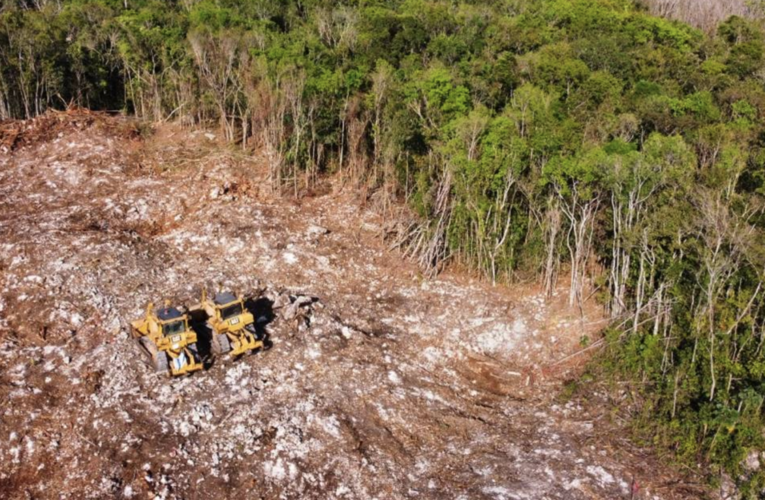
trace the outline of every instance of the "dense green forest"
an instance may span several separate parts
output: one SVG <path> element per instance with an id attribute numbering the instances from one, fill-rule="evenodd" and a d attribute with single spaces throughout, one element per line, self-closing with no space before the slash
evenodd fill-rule
<path id="1" fill-rule="evenodd" d="M 271 188 L 286 195 L 299 195 L 323 174 L 335 174 L 383 213 L 408 205 L 411 216 L 390 230 L 390 241 L 432 273 L 454 262 L 498 283 L 537 279 L 549 294 L 560 283 L 568 287 L 571 306 L 587 299 L 589 279 L 613 320 L 591 371 L 611 383 L 615 400 L 631 416 L 638 434 L 687 463 L 715 463 L 755 490 L 763 479 L 743 470 L 741 463 L 750 451 L 763 449 L 765 377 L 764 222 L 765 168 L 765 45 L 761 23 L 732 16 L 710 34 L 650 14 L 641 5 L 625 0 L 360 0 L 356 1 L 220 0 L 3 0 L 0 9 L 0 118 L 25 118 L 72 104 L 98 109 L 121 110 L 147 120 L 176 120 L 188 125 L 218 126 L 231 145 L 269 158 Z"/>

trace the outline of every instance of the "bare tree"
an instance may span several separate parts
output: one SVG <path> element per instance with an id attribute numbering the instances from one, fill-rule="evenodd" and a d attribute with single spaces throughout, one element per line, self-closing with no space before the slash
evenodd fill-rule
<path id="1" fill-rule="evenodd" d="M 435 222 L 423 221 L 408 235 L 409 244 L 405 254 L 416 259 L 421 268 L 430 276 L 435 275 L 441 268 L 447 256 L 446 233 L 450 223 L 452 202 L 451 197 L 452 177 L 450 169 L 446 166 L 437 186 L 433 218 Z"/>
<path id="2" fill-rule="evenodd" d="M 617 159 L 613 169 L 610 201 L 611 205 L 613 238 L 611 266 L 609 283 L 611 290 L 611 301 L 609 305 L 612 317 L 617 317 L 627 309 L 626 298 L 632 263 L 632 245 L 629 240 L 634 239 L 636 229 L 640 224 L 645 214 L 648 201 L 657 190 L 661 182 L 656 179 L 660 166 L 651 166 L 641 157 L 625 163 L 622 159 Z"/>
<path id="3" fill-rule="evenodd" d="M 221 129 L 224 133 L 227 140 L 233 142 L 235 138 L 235 119 L 234 110 L 236 109 L 238 96 L 243 91 L 243 83 L 238 77 L 237 70 L 242 58 L 246 56 L 246 50 L 242 50 L 242 35 L 239 31 L 231 30 L 211 35 L 208 31 L 192 31 L 188 36 L 197 67 L 204 82 L 211 93 L 216 104 Z"/>
<path id="4" fill-rule="evenodd" d="M 357 97 L 352 97 L 348 102 L 346 108 L 345 119 L 346 146 L 348 158 L 348 164 L 349 168 L 346 176 L 354 185 L 361 185 L 365 175 L 368 163 L 367 152 L 364 147 L 364 139 L 366 138 L 369 121 L 368 113 L 363 108 L 361 100 Z"/>
<path id="5" fill-rule="evenodd" d="M 755 226 L 750 223 L 751 219 L 763 210 L 758 206 L 745 206 L 740 213 L 734 213 L 734 199 L 726 196 L 724 191 L 717 191 L 709 189 L 701 189 L 697 197 L 699 214 L 697 224 L 699 236 L 706 246 L 702 255 L 704 267 L 700 271 L 698 280 L 705 297 L 704 313 L 698 320 L 706 324 L 708 335 L 710 370 L 712 378 L 709 399 L 713 401 L 717 383 L 715 362 L 716 316 L 715 306 L 726 283 L 737 270 L 742 260 L 752 246 L 752 238 L 755 233 Z"/>
<path id="6" fill-rule="evenodd" d="M 287 140 L 287 131 L 285 120 L 288 108 L 288 102 L 285 96 L 281 77 L 277 76 L 273 79 L 265 79 L 257 86 L 253 92 L 257 97 L 257 103 L 253 108 L 253 113 L 257 113 L 253 119 L 254 127 L 260 130 L 260 135 L 264 152 L 269 164 L 269 183 L 273 192 L 280 192 L 282 184 L 282 169 L 286 152 Z"/>
<path id="7" fill-rule="evenodd" d="M 354 50 L 357 42 L 358 30 L 358 14 L 356 10 L 346 6 L 342 6 L 334 9 L 324 8 L 317 8 L 314 14 L 319 35 L 324 43 L 330 47 L 335 48 L 341 48 L 347 50 Z"/>
<path id="8" fill-rule="evenodd" d="M 543 271 L 543 282 L 545 297 L 551 298 L 557 284 L 559 265 L 558 236 L 562 227 L 562 214 L 559 201 L 556 196 L 550 196 L 548 200 L 548 205 L 544 215 L 543 229 L 545 248 L 545 261 Z"/>
<path id="9" fill-rule="evenodd" d="M 594 219 L 600 204 L 600 198 L 597 194 L 590 196 L 583 196 L 579 182 L 573 182 L 568 189 L 568 193 L 564 195 L 564 190 L 560 184 L 556 182 L 554 188 L 560 200 L 560 207 L 569 224 L 568 235 L 566 241 L 570 257 L 570 277 L 569 306 L 579 305 L 581 308 L 587 268 L 587 262 L 590 255 Z"/>
<path id="10" fill-rule="evenodd" d="M 686 22 L 710 32 L 714 31 L 718 24 L 733 15 L 751 18 L 762 18 L 764 3 L 760 0 L 641 0 L 653 13 L 661 16 Z"/>
<path id="11" fill-rule="evenodd" d="M 494 210 L 489 212 L 493 214 L 493 222 L 492 233 L 494 237 L 493 243 L 488 250 L 492 284 L 496 284 L 498 275 L 497 260 L 501 253 L 505 245 L 510 232 L 511 226 L 513 220 L 512 215 L 513 200 L 517 191 L 517 183 L 511 163 L 507 170 L 504 186 L 500 197 L 500 192 L 497 193 L 494 205 Z M 504 217 L 504 225 L 500 231 L 499 226 Z"/>

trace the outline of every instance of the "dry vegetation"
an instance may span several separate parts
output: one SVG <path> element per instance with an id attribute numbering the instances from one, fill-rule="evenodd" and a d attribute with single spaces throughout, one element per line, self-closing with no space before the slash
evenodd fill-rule
<path id="1" fill-rule="evenodd" d="M 718 24 L 731 16 L 739 16 L 749 18 L 757 18 L 762 17 L 764 4 L 761 0 L 641 0 L 651 12 L 661 16 L 686 22 L 709 32 L 714 31 Z"/>

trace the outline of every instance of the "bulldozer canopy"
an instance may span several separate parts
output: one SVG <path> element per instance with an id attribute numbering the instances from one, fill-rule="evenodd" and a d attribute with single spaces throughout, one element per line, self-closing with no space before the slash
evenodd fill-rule
<path id="1" fill-rule="evenodd" d="M 157 311 L 157 316 L 160 321 L 169 321 L 175 319 L 181 318 L 182 314 L 179 310 L 173 307 L 168 307 L 166 308 L 162 308 Z"/>
<path id="2" fill-rule="evenodd" d="M 219 306 L 228 304 L 237 300 L 233 293 L 227 292 L 222 292 L 215 295 L 214 299 L 215 305 Z"/>

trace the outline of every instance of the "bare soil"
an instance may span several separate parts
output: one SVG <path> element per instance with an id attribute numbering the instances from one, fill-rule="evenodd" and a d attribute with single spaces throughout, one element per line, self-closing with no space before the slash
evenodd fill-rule
<path id="1" fill-rule="evenodd" d="M 150 138 L 142 138 L 135 124 L 122 118 L 74 114 L 0 127 L 0 498 L 372 498 L 601 499 L 626 498 L 698 498 L 706 492 L 649 453 L 632 445 L 606 407 L 582 406 L 559 397 L 563 382 L 579 373 L 587 354 L 577 355 L 583 335 L 594 340 L 605 323 L 594 298 L 580 311 L 565 307 L 565 289 L 546 302 L 536 286 L 494 287 L 454 271 L 429 281 L 379 238 L 385 220 L 363 207 L 338 183 L 328 183 L 324 192 L 296 200 L 274 198 L 267 190 L 265 160 L 219 146 L 211 133 L 163 125 Z M 209 359 L 207 370 L 173 380 L 152 372 L 127 334 L 128 322 L 143 315 L 147 302 L 197 303 L 202 286 L 243 292 L 268 333 L 269 349 L 241 359 Z M 291 294 L 316 297 L 302 319 L 285 321 L 282 306 Z"/>

